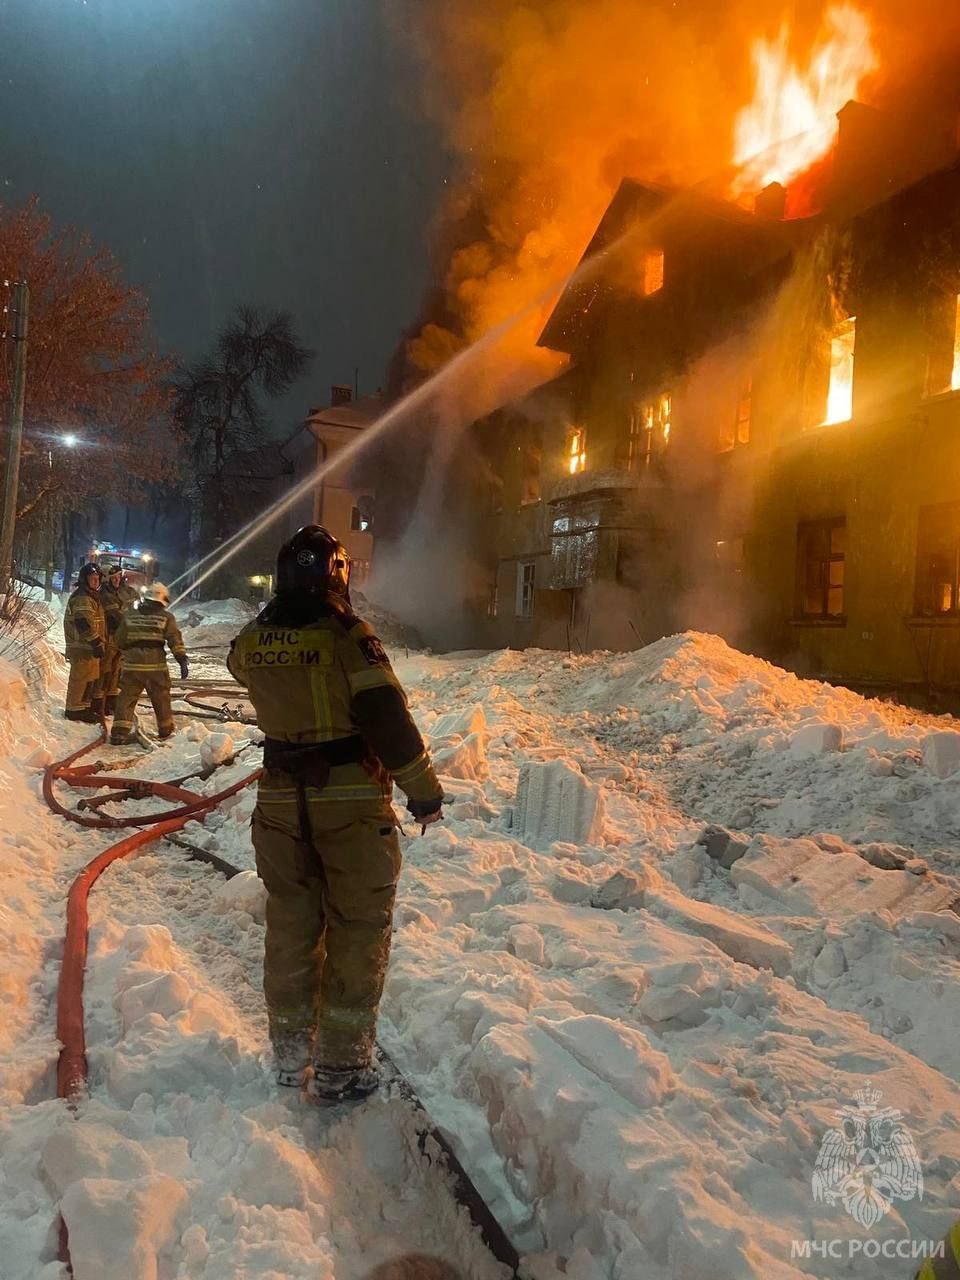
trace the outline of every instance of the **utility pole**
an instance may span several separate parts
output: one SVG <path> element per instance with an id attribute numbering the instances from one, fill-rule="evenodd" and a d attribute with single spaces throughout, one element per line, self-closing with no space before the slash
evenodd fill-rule
<path id="1" fill-rule="evenodd" d="M 8 313 L 9 317 L 4 336 L 14 341 L 14 371 L 11 393 L 9 437 L 7 444 L 2 516 L 0 523 L 0 594 L 7 594 L 11 584 L 14 540 L 16 522 L 26 380 L 29 292 L 26 282 L 14 282 Z"/>

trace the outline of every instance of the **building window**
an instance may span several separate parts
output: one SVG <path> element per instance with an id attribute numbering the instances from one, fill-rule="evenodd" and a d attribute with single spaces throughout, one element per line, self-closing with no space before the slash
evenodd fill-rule
<path id="1" fill-rule="evenodd" d="M 799 524 L 798 531 L 797 614 L 800 618 L 815 619 L 841 619 L 844 613 L 846 530 L 845 520 L 841 518 Z"/>
<path id="2" fill-rule="evenodd" d="M 367 581 L 370 575 L 371 563 L 369 560 L 351 558 L 350 563 L 350 582 L 352 586 L 360 586 Z"/>
<path id="3" fill-rule="evenodd" d="M 718 446 L 720 452 L 728 452 L 739 446 L 747 445 L 750 440 L 752 405 L 752 379 L 748 376 L 740 383 L 737 400 L 735 416 L 731 415 L 731 419 L 722 425 Z"/>
<path id="4" fill-rule="evenodd" d="M 950 391 L 960 390 L 960 294 L 938 295 L 931 307 L 929 319 L 926 394 L 935 395 Z"/>
<path id="5" fill-rule="evenodd" d="M 671 430 L 672 400 L 670 393 L 663 393 L 654 400 L 635 405 L 631 409 L 628 427 L 627 466 L 630 471 L 641 471 L 653 465 L 664 453 L 669 442 Z"/>
<path id="6" fill-rule="evenodd" d="M 489 587 L 486 612 L 489 619 L 495 619 L 498 614 L 498 582 L 495 577 Z"/>
<path id="7" fill-rule="evenodd" d="M 645 296 L 649 296 L 662 289 L 664 282 L 664 254 L 662 249 L 646 250 L 643 260 L 643 291 Z"/>
<path id="8" fill-rule="evenodd" d="M 539 502 L 541 494 L 541 471 L 542 453 L 540 445 L 529 443 L 521 447 L 521 494 L 520 501 L 522 505 Z"/>
<path id="9" fill-rule="evenodd" d="M 827 425 L 848 421 L 852 417 L 853 395 L 854 360 L 856 333 L 856 316 L 850 316 L 837 326 L 831 339 L 831 356 L 826 413 L 822 424 Z"/>
<path id="10" fill-rule="evenodd" d="M 354 506 L 351 509 L 351 518 L 350 525 L 351 531 L 359 531 L 361 527 L 360 516 L 360 512 L 358 507 Z"/>
<path id="11" fill-rule="evenodd" d="M 926 616 L 956 614 L 960 613 L 960 503 L 945 503 L 923 508 L 919 511 L 915 603 L 915 610 L 918 615 Z"/>
<path id="12" fill-rule="evenodd" d="M 569 434 L 567 448 L 567 465 L 569 474 L 573 475 L 583 471 L 586 465 L 586 434 L 584 428 L 572 428 Z"/>
<path id="13" fill-rule="evenodd" d="M 596 574 L 600 513 L 598 505 L 571 504 L 558 509 L 552 521 L 551 536 L 551 587 L 555 589 L 581 587 L 592 581 Z"/>
<path id="14" fill-rule="evenodd" d="M 531 618 L 533 614 L 535 579 L 535 561 L 518 561 L 517 566 L 516 595 L 515 611 L 517 618 Z"/>

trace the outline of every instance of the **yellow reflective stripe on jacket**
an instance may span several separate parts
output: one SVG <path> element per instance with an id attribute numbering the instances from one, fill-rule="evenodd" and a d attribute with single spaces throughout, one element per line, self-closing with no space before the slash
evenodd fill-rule
<path id="1" fill-rule="evenodd" d="M 401 768 L 392 770 L 392 775 L 397 784 L 406 790 L 405 783 L 411 782 L 420 775 L 424 773 L 431 767 L 429 759 L 425 751 L 408 764 Z"/>

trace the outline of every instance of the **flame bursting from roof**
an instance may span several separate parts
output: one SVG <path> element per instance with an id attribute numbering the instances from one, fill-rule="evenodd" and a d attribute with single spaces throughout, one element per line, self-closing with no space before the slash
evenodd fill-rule
<path id="1" fill-rule="evenodd" d="M 836 112 L 849 100 L 856 97 L 862 83 L 878 66 L 868 19 L 851 5 L 833 6 L 826 12 L 822 37 L 813 49 L 807 65 L 802 67 L 790 54 L 791 32 L 786 23 L 775 40 L 758 39 L 751 50 L 756 83 L 753 101 L 738 114 L 735 125 L 734 160 L 739 170 L 734 184 L 735 194 L 754 193 L 775 180 L 785 185 L 811 167 L 831 149 L 836 135 Z"/>

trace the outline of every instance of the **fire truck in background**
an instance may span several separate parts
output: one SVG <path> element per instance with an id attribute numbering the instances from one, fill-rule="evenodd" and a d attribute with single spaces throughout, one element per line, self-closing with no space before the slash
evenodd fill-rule
<path id="1" fill-rule="evenodd" d="M 138 589 L 146 586 L 156 579 L 159 573 L 159 565 L 155 555 L 150 551 L 119 547 L 109 542 L 95 540 L 88 551 L 87 561 L 99 564 L 118 563 L 125 574 L 129 585 Z"/>

